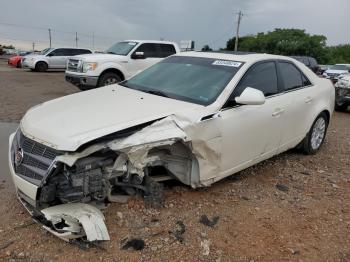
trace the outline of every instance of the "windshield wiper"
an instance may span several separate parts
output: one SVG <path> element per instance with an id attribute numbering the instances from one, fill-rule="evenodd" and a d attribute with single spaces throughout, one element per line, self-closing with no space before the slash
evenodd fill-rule
<path id="1" fill-rule="evenodd" d="M 155 90 L 139 90 L 150 94 L 151 94 L 160 96 L 169 98 L 169 96 L 165 93 L 161 91 Z"/>

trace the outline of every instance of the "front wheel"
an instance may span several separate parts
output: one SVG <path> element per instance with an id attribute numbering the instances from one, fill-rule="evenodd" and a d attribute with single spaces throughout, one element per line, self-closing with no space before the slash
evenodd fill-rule
<path id="1" fill-rule="evenodd" d="M 316 119 L 311 127 L 311 128 L 306 136 L 300 145 L 300 149 L 305 153 L 309 155 L 314 154 L 319 150 L 323 143 L 326 135 L 328 124 L 328 119 L 326 114 L 325 113 L 321 113 Z"/>
<path id="2" fill-rule="evenodd" d="M 110 72 L 102 75 L 100 79 L 99 78 L 98 87 L 100 87 L 110 85 L 118 83 L 122 80 L 119 75 L 115 73 Z"/>
<path id="3" fill-rule="evenodd" d="M 47 71 L 48 67 L 47 63 L 43 62 L 38 62 L 35 66 L 35 71 L 42 72 L 43 72 Z"/>

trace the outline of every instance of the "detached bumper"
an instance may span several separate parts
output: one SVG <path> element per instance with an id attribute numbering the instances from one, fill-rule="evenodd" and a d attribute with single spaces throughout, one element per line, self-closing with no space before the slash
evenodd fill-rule
<path id="1" fill-rule="evenodd" d="M 78 75 L 66 73 L 65 76 L 66 81 L 84 90 L 89 89 L 96 88 L 97 86 L 98 81 L 98 77 L 88 76 L 82 75 Z"/>

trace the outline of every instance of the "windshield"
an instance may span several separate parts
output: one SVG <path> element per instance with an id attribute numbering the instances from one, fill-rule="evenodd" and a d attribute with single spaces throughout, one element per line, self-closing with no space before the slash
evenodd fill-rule
<path id="1" fill-rule="evenodd" d="M 122 55 L 126 56 L 137 44 L 137 42 L 119 42 L 115 44 L 108 49 L 107 48 L 106 53 L 114 54 L 118 55 Z"/>
<path id="2" fill-rule="evenodd" d="M 218 96 L 244 63 L 235 61 L 223 60 L 207 58 L 174 56 L 167 58 L 161 62 L 156 64 L 128 80 L 123 82 L 121 85 L 137 90 L 171 98 L 204 105 L 208 105 L 215 101 Z"/>
<path id="3" fill-rule="evenodd" d="M 48 54 L 52 49 L 53 51 L 53 48 L 47 48 L 43 50 L 40 52 L 40 55 L 44 55 Z"/>
<path id="4" fill-rule="evenodd" d="M 345 65 L 333 65 L 328 69 L 337 70 L 348 70 L 348 67 Z"/>

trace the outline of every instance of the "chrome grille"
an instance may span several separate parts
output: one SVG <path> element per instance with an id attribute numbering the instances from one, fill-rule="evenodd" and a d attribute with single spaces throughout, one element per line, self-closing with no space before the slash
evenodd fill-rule
<path id="1" fill-rule="evenodd" d="M 30 182 L 34 184 L 39 185 L 46 174 L 49 168 L 53 161 L 60 153 L 59 151 L 55 150 L 44 145 L 34 141 L 26 137 L 18 130 L 15 141 L 12 146 L 13 155 L 13 163 L 16 174 L 20 176 Z M 14 160 L 16 154 L 21 148 L 23 151 L 23 157 L 21 162 L 16 164 Z"/>
<path id="2" fill-rule="evenodd" d="M 67 70 L 73 72 L 78 72 L 80 69 L 80 61 L 76 59 L 69 59 L 68 61 Z"/>

